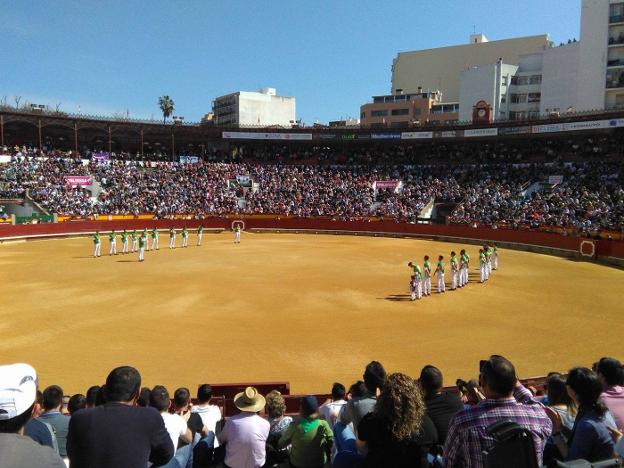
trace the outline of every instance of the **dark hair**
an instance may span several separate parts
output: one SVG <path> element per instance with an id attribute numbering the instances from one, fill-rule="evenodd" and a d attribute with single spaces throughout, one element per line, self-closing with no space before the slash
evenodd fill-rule
<path id="1" fill-rule="evenodd" d="M 106 385 L 102 385 L 99 389 L 96 395 L 95 406 L 100 406 L 105 404 L 107 400 L 106 395 Z"/>
<path id="2" fill-rule="evenodd" d="M 36 394 L 36 398 L 35 403 L 39 404 L 41 407 L 43 404 L 43 396 L 42 392 L 38 389 L 37 388 Z"/>
<path id="3" fill-rule="evenodd" d="M 602 416 L 606 413 L 607 409 L 600 399 L 603 388 L 596 374 L 588 368 L 578 367 L 570 370 L 567 377 L 566 383 L 576 394 L 579 407 L 579 411 L 594 411 L 598 416 Z"/>
<path id="4" fill-rule="evenodd" d="M 137 405 L 141 407 L 148 407 L 150 402 L 151 389 L 147 388 L 148 387 L 143 387 L 140 391 L 139 397 L 137 401 Z"/>
<path id="5" fill-rule="evenodd" d="M 62 388 L 57 385 L 51 385 L 46 388 L 43 392 L 43 404 L 44 410 L 48 411 L 60 406 L 63 401 L 63 392 Z"/>
<path id="6" fill-rule="evenodd" d="M 366 366 L 365 371 L 363 377 L 366 388 L 371 392 L 375 392 L 377 388 L 381 389 L 385 383 L 386 377 L 386 372 L 381 363 L 377 361 L 372 361 Z"/>
<path id="7" fill-rule="evenodd" d="M 200 404 L 201 404 L 209 402 L 212 396 L 212 389 L 210 385 L 208 384 L 201 384 L 198 388 L 197 394 L 197 398 Z"/>
<path id="8" fill-rule="evenodd" d="M 333 401 L 334 400 L 339 400 L 344 399 L 346 391 L 344 386 L 340 383 L 334 383 L 331 392 Z"/>
<path id="9" fill-rule="evenodd" d="M 359 380 L 350 386 L 349 391 L 349 392 L 353 398 L 355 398 L 363 396 L 366 392 L 366 387 L 363 381 Z"/>
<path id="10" fill-rule="evenodd" d="M 455 251 L 451 251 L 451 255 L 454 255 L 452 256 L 456 255 Z"/>
<path id="11" fill-rule="evenodd" d="M 624 385 L 624 369 L 621 363 L 616 358 L 604 357 L 597 363 L 596 372 L 603 377 L 608 386 Z"/>
<path id="12" fill-rule="evenodd" d="M 444 259 L 444 256 L 443 255 L 439 255 L 438 259 L 440 260 L 440 261 Z"/>
<path id="13" fill-rule="evenodd" d="M 106 401 L 115 402 L 121 401 L 126 402 L 130 401 L 138 394 L 141 384 L 141 378 L 139 373 L 135 368 L 128 366 L 114 368 L 107 377 L 105 395 Z"/>
<path id="14" fill-rule="evenodd" d="M 178 388 L 174 393 L 174 399 L 173 397 L 174 405 L 178 408 L 183 407 L 190 403 L 191 398 L 189 388 Z"/>
<path id="15" fill-rule="evenodd" d="M 69 412 L 71 416 L 77 411 L 86 408 L 86 397 L 81 394 L 75 394 L 70 398 L 67 406 Z"/>
<path id="16" fill-rule="evenodd" d="M 88 407 L 92 407 L 96 406 L 97 395 L 100 390 L 100 386 L 96 385 L 94 385 L 89 388 L 86 393 L 86 403 Z"/>
<path id="17" fill-rule="evenodd" d="M 486 361 L 484 361 L 481 376 L 484 383 L 495 393 L 501 396 L 507 396 L 511 395 L 515 387 L 517 379 L 515 368 L 511 362 L 502 356 L 492 356 Z"/>
<path id="18" fill-rule="evenodd" d="M 160 412 L 164 411 L 168 409 L 170 405 L 170 399 L 169 394 L 167 390 L 164 386 L 158 385 L 152 389 L 150 397 L 150 406 L 156 408 Z"/>
<path id="19" fill-rule="evenodd" d="M 425 255 L 424 258 L 425 260 L 429 260 L 429 256 L 427 255 Z"/>
<path id="20" fill-rule="evenodd" d="M 19 432 L 22 428 L 29 420 L 31 418 L 35 403 L 34 403 L 26 411 L 19 415 L 13 418 L 6 420 L 0 420 L 0 433 L 15 433 Z"/>
<path id="21" fill-rule="evenodd" d="M 548 376 L 546 383 L 548 399 L 548 403 L 550 406 L 557 405 L 565 405 L 569 407 L 574 404 L 567 391 L 566 386 L 566 381 L 563 376 L 559 374 Z"/>
<path id="22" fill-rule="evenodd" d="M 421 370 L 419 382 L 426 396 L 439 392 L 442 387 L 443 383 L 443 376 L 440 370 L 434 366 L 430 365 L 427 365 Z"/>

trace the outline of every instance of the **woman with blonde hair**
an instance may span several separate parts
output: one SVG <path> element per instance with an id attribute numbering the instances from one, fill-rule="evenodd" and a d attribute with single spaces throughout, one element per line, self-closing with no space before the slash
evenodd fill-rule
<path id="1" fill-rule="evenodd" d="M 266 407 L 267 419 L 270 424 L 270 429 L 267 441 L 266 460 L 265 466 L 270 467 L 275 466 L 284 461 L 288 458 L 288 449 L 278 449 L 278 443 L 280 438 L 292 422 L 292 417 L 284 415 L 286 408 L 285 400 L 279 391 L 273 390 L 266 395 Z"/>
<path id="2" fill-rule="evenodd" d="M 425 413 L 425 406 L 420 389 L 411 377 L 401 373 L 394 373 L 389 376 L 377 399 L 374 410 L 362 419 L 358 427 L 358 447 L 367 452 L 363 463 L 363 467 L 407 467 L 414 468 L 427 466 L 426 459 L 429 448 L 437 442 L 438 436 L 435 426 Z"/>

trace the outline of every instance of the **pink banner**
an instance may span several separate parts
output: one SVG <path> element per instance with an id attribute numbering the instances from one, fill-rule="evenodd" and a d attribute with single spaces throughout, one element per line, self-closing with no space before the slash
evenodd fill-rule
<path id="1" fill-rule="evenodd" d="M 393 189 L 393 190 L 397 188 L 399 184 L 399 181 L 376 181 L 375 180 L 374 185 L 376 189 Z"/>
<path id="2" fill-rule="evenodd" d="M 78 176 L 66 175 L 68 176 L 64 176 L 66 184 L 68 185 L 75 186 L 88 186 L 92 185 L 92 177 L 90 176 Z"/>

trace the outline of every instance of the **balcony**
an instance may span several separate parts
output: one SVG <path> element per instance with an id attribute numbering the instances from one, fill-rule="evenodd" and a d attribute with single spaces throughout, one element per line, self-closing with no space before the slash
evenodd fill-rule
<path id="1" fill-rule="evenodd" d="M 609 24 L 612 25 L 622 23 L 624 23 L 624 14 L 614 14 L 616 15 L 611 15 L 609 18 Z"/>
<path id="2" fill-rule="evenodd" d="M 624 67 L 624 59 L 619 58 L 617 59 L 612 59 L 607 61 L 607 68 L 611 68 Z"/>
<path id="3" fill-rule="evenodd" d="M 608 46 L 611 47 L 615 47 L 624 46 L 624 33 L 620 33 L 618 37 L 610 37 L 608 41 Z"/>

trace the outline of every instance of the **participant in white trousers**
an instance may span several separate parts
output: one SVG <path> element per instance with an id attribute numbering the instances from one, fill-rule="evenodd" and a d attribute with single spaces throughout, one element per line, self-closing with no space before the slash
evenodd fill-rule
<path id="1" fill-rule="evenodd" d="M 131 248 L 133 253 L 137 251 L 138 247 L 138 240 L 136 230 L 133 230 L 133 231 L 131 234 L 132 247 Z"/>
<path id="2" fill-rule="evenodd" d="M 429 260 L 429 256 L 426 255 L 424 258 L 423 271 L 423 283 L 422 281 L 423 294 L 426 296 L 431 294 L 431 268 Z"/>
<path id="3" fill-rule="evenodd" d="M 483 249 L 479 250 L 480 271 L 480 281 L 481 283 L 485 282 L 487 278 L 486 275 L 486 258 Z"/>
<path id="4" fill-rule="evenodd" d="M 438 261 L 435 272 L 437 276 L 437 290 L 439 294 L 445 292 L 445 286 L 444 269 L 445 265 L 443 261 L 443 256 L 439 255 Z"/>
<path id="5" fill-rule="evenodd" d="M 453 251 L 452 250 L 450 259 L 452 278 L 452 284 L 451 288 L 452 290 L 456 290 L 458 286 L 459 268 L 459 266 L 455 251 Z"/>
<path id="6" fill-rule="evenodd" d="M 465 249 L 460 250 L 460 254 L 459 285 L 460 288 L 467 284 L 468 273 L 467 260 L 466 256 Z"/>
<path id="7" fill-rule="evenodd" d="M 99 231 L 95 231 L 97 232 L 93 235 L 94 248 L 93 257 L 100 257 L 101 255 L 101 243 Z"/>
<path id="8" fill-rule="evenodd" d="M 188 247 L 188 238 L 189 236 L 188 231 L 186 227 L 185 226 L 182 230 L 182 247 L 184 248 Z"/>
<path id="9" fill-rule="evenodd" d="M 198 228 L 197 233 L 197 246 L 201 246 L 203 233 L 203 227 L 201 224 Z"/>
<path id="10" fill-rule="evenodd" d="M 110 245 L 109 250 L 109 256 L 114 255 L 112 254 L 117 255 L 116 242 L 116 234 L 114 230 L 109 234 L 109 241 Z"/>
<path id="11" fill-rule="evenodd" d="M 493 270 L 497 270 L 498 268 L 499 263 L 498 262 L 498 248 L 496 244 L 494 244 L 492 250 L 493 250 L 492 257 L 493 266 Z"/>
<path id="12" fill-rule="evenodd" d="M 169 243 L 169 247 L 170 249 L 174 249 L 175 247 L 175 243 L 176 233 L 174 229 L 172 227 L 169 232 L 170 239 Z"/>
<path id="13" fill-rule="evenodd" d="M 151 232 L 152 243 L 151 247 L 153 251 L 155 249 L 157 250 L 159 249 L 158 234 L 158 232 L 156 228 L 153 228 Z"/>
<path id="14" fill-rule="evenodd" d="M 124 254 L 128 253 L 128 234 L 125 229 L 121 234 L 122 248 L 122 254 Z"/>
<path id="15" fill-rule="evenodd" d="M 145 246 L 147 242 L 147 237 L 142 235 L 139 240 L 138 252 L 139 254 L 139 261 L 143 263 L 144 259 Z"/>
<path id="16" fill-rule="evenodd" d="M 240 243 L 241 235 L 241 231 L 240 226 L 236 225 L 234 229 L 235 237 L 235 243 Z"/>

